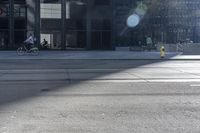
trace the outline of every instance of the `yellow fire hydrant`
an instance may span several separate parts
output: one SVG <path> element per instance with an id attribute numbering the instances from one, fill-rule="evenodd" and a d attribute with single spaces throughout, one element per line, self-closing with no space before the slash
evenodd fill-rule
<path id="1" fill-rule="evenodd" d="M 160 56 L 161 58 L 165 58 L 165 47 L 163 45 L 160 49 Z"/>

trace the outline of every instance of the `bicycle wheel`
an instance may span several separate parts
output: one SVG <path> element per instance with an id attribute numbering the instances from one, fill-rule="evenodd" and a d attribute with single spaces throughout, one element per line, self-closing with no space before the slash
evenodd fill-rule
<path id="1" fill-rule="evenodd" d="M 32 48 L 31 50 L 31 54 L 34 55 L 39 55 L 39 49 L 37 48 Z"/>
<path id="2" fill-rule="evenodd" d="M 21 56 L 25 54 L 25 51 L 23 47 L 19 47 L 17 50 L 17 54 Z"/>

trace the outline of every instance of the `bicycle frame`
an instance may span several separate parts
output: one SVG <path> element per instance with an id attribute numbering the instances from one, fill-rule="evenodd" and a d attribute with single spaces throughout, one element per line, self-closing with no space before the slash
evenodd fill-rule
<path id="1" fill-rule="evenodd" d="M 31 51 L 29 50 L 28 50 L 26 46 L 25 47 L 25 43 L 22 47 L 24 48 L 26 52 Z"/>
<path id="2" fill-rule="evenodd" d="M 39 49 L 33 45 L 31 47 L 30 45 L 30 50 L 26 44 L 23 44 L 22 46 L 17 49 L 18 56 L 19 55 L 23 55 L 27 53 L 30 53 L 34 55 L 38 55 L 39 53 Z"/>
<path id="3" fill-rule="evenodd" d="M 34 46 L 34 45 L 30 47 L 29 51 L 26 45 L 28 44 L 23 44 L 23 46 L 22 46 L 26 52 L 30 52 L 30 51 L 35 49 L 33 48 L 37 48 L 35 47 Z"/>

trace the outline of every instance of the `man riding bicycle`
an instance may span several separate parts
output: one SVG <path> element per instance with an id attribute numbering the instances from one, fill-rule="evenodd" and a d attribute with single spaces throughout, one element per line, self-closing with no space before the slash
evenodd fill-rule
<path id="1" fill-rule="evenodd" d="M 24 41 L 24 45 L 19 47 L 17 50 L 17 54 L 20 55 L 25 55 L 23 54 L 29 53 L 33 55 L 38 55 L 39 53 L 39 49 L 38 48 L 34 46 L 36 39 L 36 37 L 35 39 L 31 33 L 28 38 Z"/>
<path id="2" fill-rule="evenodd" d="M 32 34 L 29 35 L 29 36 L 24 42 L 27 49 L 30 50 L 33 45 L 34 47 L 34 38 Z"/>

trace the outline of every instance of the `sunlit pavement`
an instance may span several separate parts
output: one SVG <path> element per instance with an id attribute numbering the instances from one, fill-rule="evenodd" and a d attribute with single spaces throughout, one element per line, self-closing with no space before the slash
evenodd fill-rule
<path id="1" fill-rule="evenodd" d="M 123 133 L 184 133 L 193 132 L 195 133 L 200 131 L 200 98 L 200 60 L 105 60 L 40 60 L 13 60 L 0 60 L 0 132 L 3 133 L 86 133 Z"/>
<path id="2" fill-rule="evenodd" d="M 31 59 L 36 59 L 34 60 L 42 59 L 46 59 L 44 60 L 51 59 L 60 59 L 79 60 L 143 60 L 141 59 L 146 60 L 150 59 L 153 60 L 200 60 L 200 55 L 184 55 L 180 52 L 166 52 L 166 54 L 165 58 L 160 58 L 160 52 L 144 52 L 124 51 L 40 51 L 40 54 L 36 56 L 34 56 L 30 54 L 26 54 L 22 56 L 18 56 L 16 52 L 14 51 L 1 51 L 0 54 L 0 60 L 5 60 L 26 59 L 24 60 Z"/>
<path id="3" fill-rule="evenodd" d="M 160 57 L 160 53 L 158 52 L 142 52 L 124 51 L 40 51 L 40 53 L 38 56 L 34 56 L 30 54 L 26 54 L 23 56 L 18 56 L 16 52 L 14 51 L 1 51 L 0 54 L 0 60 L 19 59 L 85 59 L 83 60 L 92 59 L 103 59 L 101 60 L 109 59 L 113 59 L 118 60 L 123 59 L 121 60 L 128 59 L 161 59 Z M 196 59 L 200 59 L 200 56 L 181 56 L 180 57 L 181 53 L 171 52 L 167 52 L 166 55 L 167 56 L 163 59 L 179 59 L 179 58 L 183 59 L 192 58 Z"/>

